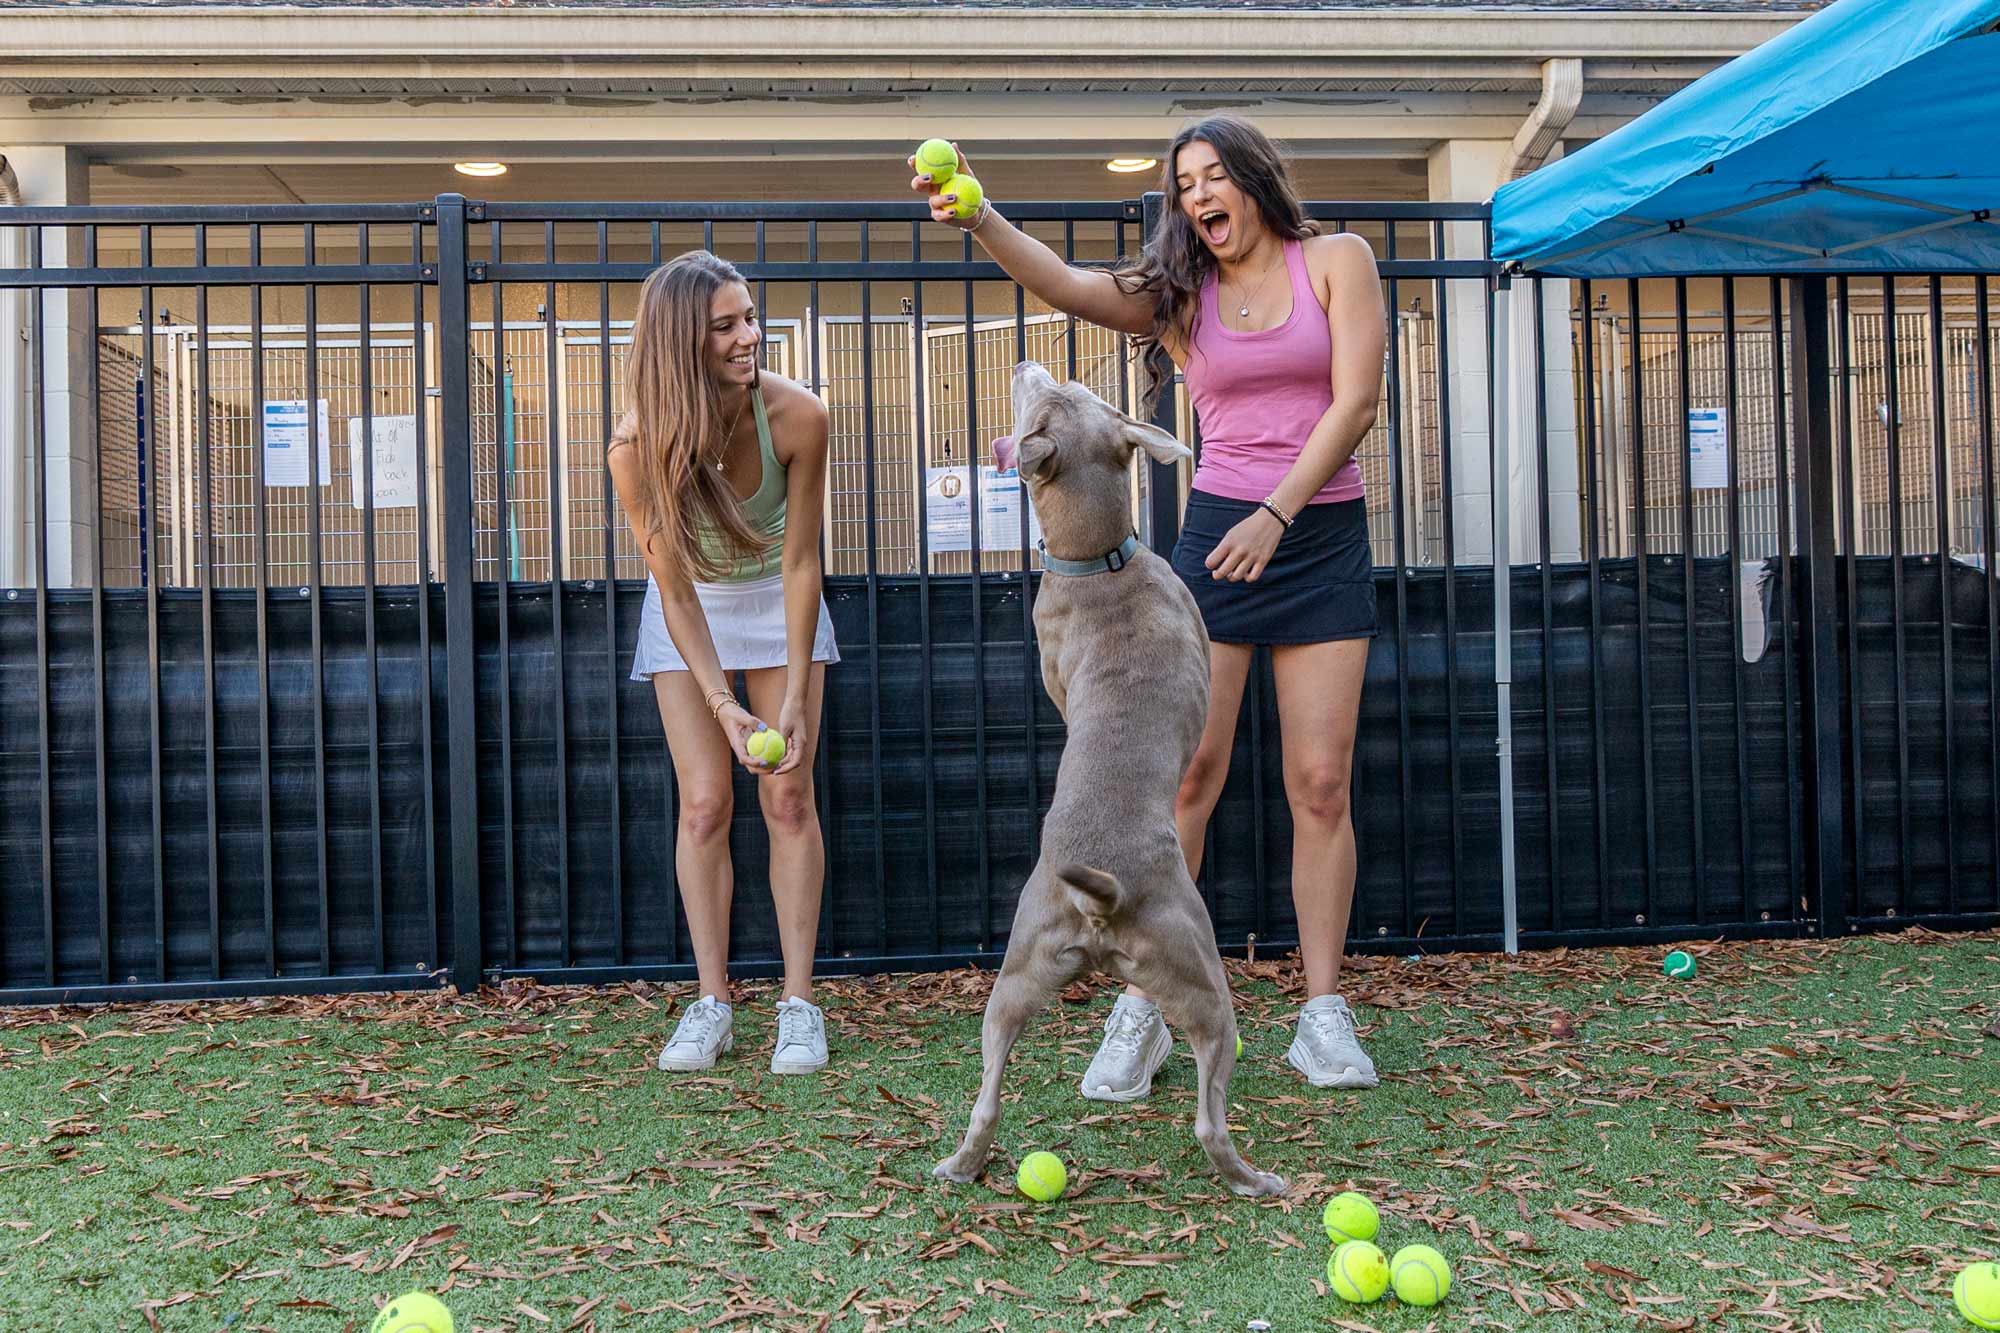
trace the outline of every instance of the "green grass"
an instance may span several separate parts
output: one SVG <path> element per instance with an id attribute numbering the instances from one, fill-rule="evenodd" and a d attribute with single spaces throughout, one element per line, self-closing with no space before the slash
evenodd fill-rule
<path id="1" fill-rule="evenodd" d="M 1292 1182 L 1281 1200 L 1238 1201 L 1218 1186 L 1191 1137 L 1192 1061 L 1179 1045 L 1148 1105 L 1110 1108 L 1075 1095 L 1110 995 L 1077 989 L 1033 1027 L 1016 1054 L 993 1173 L 983 1185 L 949 1188 L 927 1172 L 956 1143 L 977 1077 L 977 1030 L 988 978 L 967 972 L 835 983 L 824 989 L 836 1065 L 818 1080 L 769 1075 L 770 987 L 739 994 L 736 1051 L 709 1077 L 665 1076 L 650 1065 L 685 988 L 509 989 L 472 996 L 375 996 L 0 1014 L 0 1329 L 364 1329 L 379 1299 L 417 1286 L 442 1292 L 463 1329 L 1242 1329 L 1252 1317 L 1297 1329 L 1954 1329 L 1949 1274 L 2000 1247 L 2000 937 L 1916 934 L 1844 942 L 1698 946 L 1702 973 L 1692 984 L 1661 977 L 1658 949 L 1355 961 L 1347 985 L 1386 1081 L 1368 1093 L 1316 1093 L 1283 1065 L 1299 978 L 1287 960 L 1234 968 L 1247 1048 L 1232 1115 L 1246 1157 Z M 1457 1272 L 1450 1301 L 1437 1309 L 1344 1305 L 1324 1291 L 1320 1202 L 1352 1186 L 1382 1205 L 1385 1249 L 1423 1240 L 1447 1252 Z M 1010 1192 L 1013 1162 L 1036 1147 L 1057 1150 L 1072 1170 L 1066 1198 L 1037 1206 Z"/>

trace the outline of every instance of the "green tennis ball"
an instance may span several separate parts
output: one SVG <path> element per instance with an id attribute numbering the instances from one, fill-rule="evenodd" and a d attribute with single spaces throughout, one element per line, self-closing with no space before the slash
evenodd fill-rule
<path id="1" fill-rule="evenodd" d="M 1236 1057 L 1240 1060 L 1242 1056 L 1244 1047 L 1242 1038 L 1240 1033 L 1236 1036 L 1235 1051 Z"/>
<path id="2" fill-rule="evenodd" d="M 983 190 L 978 180 L 971 175 L 962 173 L 953 176 L 937 189 L 940 194 L 956 195 L 956 202 L 950 206 L 953 214 L 960 218 L 970 218 L 977 214 L 983 200 Z"/>
<path id="3" fill-rule="evenodd" d="M 760 760 L 768 766 L 775 768 L 785 756 L 786 748 L 782 735 L 775 730 L 769 728 L 754 733 L 746 743 L 746 748 L 752 758 Z"/>
<path id="4" fill-rule="evenodd" d="M 939 137 L 925 140 L 919 147 L 913 157 L 916 171 L 919 175 L 929 174 L 935 187 L 939 187 L 957 173 L 959 165 L 958 153 L 950 142 Z"/>
<path id="5" fill-rule="evenodd" d="M 1679 979 L 1686 979 L 1694 977 L 1697 971 L 1697 964 L 1693 957 L 1684 951 L 1677 950 L 1668 954 L 1663 961 L 1663 974 L 1669 977 Z"/>
<path id="6" fill-rule="evenodd" d="M 1452 1277 L 1450 1265 L 1440 1252 L 1428 1245 L 1416 1244 L 1400 1248 L 1390 1261 L 1391 1281 L 1399 1300 L 1413 1306 L 1433 1306 L 1444 1300 L 1450 1289 Z"/>
<path id="7" fill-rule="evenodd" d="M 370 1333 L 454 1333 L 454 1323 L 450 1311 L 435 1297 L 423 1291 L 413 1291 L 393 1300 L 383 1307 L 370 1326 Z"/>
<path id="8" fill-rule="evenodd" d="M 1061 1196 L 1067 1186 L 1067 1171 L 1060 1158 L 1048 1151 L 1038 1151 L 1029 1154 L 1020 1164 L 1017 1174 L 1017 1185 L 1021 1192 L 1030 1198 L 1042 1202 L 1050 1202 Z"/>
<path id="9" fill-rule="evenodd" d="M 1969 1322 L 1983 1329 L 2000 1329 L 2000 1263 L 1983 1262 L 1971 1265 L 1959 1273 L 1953 1284 L 1954 1301 L 1958 1310 Z"/>
<path id="10" fill-rule="evenodd" d="M 1343 1301 L 1359 1304 L 1371 1303 L 1379 1299 L 1389 1286 L 1389 1265 L 1380 1249 L 1368 1241 L 1355 1240 L 1339 1245 L 1328 1258 L 1327 1275 L 1330 1287 Z"/>
<path id="11" fill-rule="evenodd" d="M 1337 1246 L 1350 1241 L 1372 1241 L 1380 1231 L 1380 1216 L 1374 1204 L 1359 1192 L 1349 1191 L 1335 1196 L 1325 1204 L 1322 1220 L 1328 1238 Z"/>

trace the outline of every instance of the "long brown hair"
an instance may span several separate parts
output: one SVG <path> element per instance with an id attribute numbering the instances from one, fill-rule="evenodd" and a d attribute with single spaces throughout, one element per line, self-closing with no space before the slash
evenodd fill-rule
<path id="1" fill-rule="evenodd" d="M 768 548 L 770 540 L 751 526 L 724 475 L 711 465 L 726 443 L 725 433 L 731 426 L 721 408 L 721 389 L 709 371 L 707 345 L 713 298 L 726 286 L 745 282 L 735 266 L 704 249 L 682 254 L 649 274 L 640 291 L 627 368 L 628 436 L 638 451 L 641 491 L 652 529 L 645 537 L 659 541 L 691 578 L 710 582 L 724 575 L 731 558 L 754 555 Z M 715 533 L 716 545 L 703 543 L 702 533 Z"/>
<path id="2" fill-rule="evenodd" d="M 1133 340 L 1147 368 L 1142 390 L 1143 415 L 1148 415 L 1171 378 L 1163 357 L 1153 355 L 1170 331 L 1184 326 L 1190 340 L 1199 311 L 1198 298 L 1203 282 L 1216 267 L 1215 259 L 1182 209 L 1178 175 L 1178 153 L 1196 140 L 1211 145 L 1231 181 L 1258 209 L 1264 225 L 1284 241 L 1318 235 L 1320 226 L 1306 216 L 1278 145 L 1252 123 L 1235 115 L 1219 114 L 1187 124 L 1177 133 L 1162 161 L 1161 188 L 1167 198 L 1160 220 L 1139 258 L 1118 271 L 1115 278 L 1126 292 L 1152 292 L 1156 302 L 1150 330 Z"/>

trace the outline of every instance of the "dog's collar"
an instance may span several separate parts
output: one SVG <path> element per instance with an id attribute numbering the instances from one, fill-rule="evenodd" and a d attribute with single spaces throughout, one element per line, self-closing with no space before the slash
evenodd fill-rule
<path id="1" fill-rule="evenodd" d="M 1115 572 L 1125 567 L 1139 548 L 1137 533 L 1131 533 L 1115 549 L 1103 555 L 1085 560 L 1074 560 L 1055 557 L 1047 551 L 1045 543 L 1037 543 L 1045 572 L 1068 576 L 1085 576 L 1103 572 Z"/>

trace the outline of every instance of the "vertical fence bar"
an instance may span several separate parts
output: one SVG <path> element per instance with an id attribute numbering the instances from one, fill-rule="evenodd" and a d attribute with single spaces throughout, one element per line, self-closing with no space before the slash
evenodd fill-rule
<path id="1" fill-rule="evenodd" d="M 1630 444 L 1632 453 L 1633 527 L 1637 608 L 1637 662 L 1645 861 L 1644 922 L 1657 925 L 1658 842 L 1656 814 L 1650 659 L 1651 640 L 1648 520 L 1650 506 L 1645 465 L 1645 426 L 1643 380 L 1643 328 L 1640 281 L 1627 279 L 1628 311 L 1631 324 L 1629 367 Z"/>
<path id="2" fill-rule="evenodd" d="M 864 278 L 860 287 L 861 313 L 861 348 L 864 535 L 868 633 L 870 721 L 871 856 L 878 948 L 883 957 L 889 953 L 889 926 L 882 779 L 882 732 L 883 726 L 879 547 L 877 528 L 877 484 L 873 342 L 873 280 Z M 870 222 L 860 222 L 859 260 L 864 266 L 870 262 Z"/>
<path id="3" fill-rule="evenodd" d="M 1400 293 L 1398 280 L 1392 277 L 1387 282 L 1390 325 L 1387 347 L 1390 469 L 1395 600 L 1396 686 L 1400 855 L 1403 935 L 1407 939 L 1416 938 L 1415 891 L 1416 860 L 1411 828 L 1411 808 L 1413 799 L 1412 746 L 1409 689 L 1409 637 L 1408 596 L 1410 565 L 1406 509 L 1409 481 L 1405 473 L 1405 425 L 1403 415 L 1401 340 L 1397 323 Z M 1385 259 L 1397 259 L 1397 226 L 1392 220 L 1386 228 Z M 1421 442 L 1421 420 L 1416 430 Z"/>
<path id="4" fill-rule="evenodd" d="M 567 747 L 567 711 L 564 562 L 563 537 L 570 517 L 559 438 L 566 432 L 559 417 L 564 399 L 559 391 L 565 374 L 558 334 L 557 293 L 553 278 L 545 283 L 542 319 L 545 343 L 544 408 L 549 525 L 549 587 L 551 626 L 552 723 L 555 816 L 557 835 L 557 902 L 570 902 L 570 858 Z M 674 768 L 670 761 L 664 764 L 666 861 L 670 871 L 675 863 Z M 668 892 L 670 961 L 679 962 L 679 896 L 672 883 Z M 518 923 L 510 917 L 507 959 L 510 967 L 521 966 Z M 556 260 L 555 223 L 544 222 L 544 258 L 552 266 Z M 652 259 L 657 264 L 659 255 L 659 225 L 652 226 Z"/>
<path id="5" fill-rule="evenodd" d="M 1026 797 L 1031 854 L 1039 860 L 1041 844 L 1041 821 L 1036 816 L 1039 806 L 1039 781 L 1036 680 L 1038 665 L 1033 620 L 1033 578 L 1028 483 L 1017 475 L 1016 480 L 1020 502 L 1018 514 L 1022 620 L 1022 652 L 1021 663 Z M 1027 359 L 1025 288 L 1015 285 L 1015 350 L 1017 363 Z M 1068 322 L 1068 378 L 1075 379 L 1077 354 L 1074 320 Z M 1065 223 L 1065 263 L 1074 262 L 1074 223 Z"/>
<path id="6" fill-rule="evenodd" d="M 964 282 L 966 397 L 966 463 L 968 476 L 974 745 L 974 777 L 976 810 L 975 839 L 980 901 L 980 947 L 983 952 L 992 950 L 992 887 L 989 854 L 989 818 L 986 753 L 986 717 L 982 549 L 980 472 L 981 464 L 978 419 L 979 383 L 978 379 L 976 291 L 973 279 Z M 971 262 L 973 240 L 969 232 L 961 235 L 962 260 Z"/>
<path id="7" fill-rule="evenodd" d="M 514 812 L 514 757 L 512 732 L 511 605 L 516 555 L 510 503 L 513 384 L 505 340 L 504 283 L 489 282 L 491 337 L 491 373 L 494 383 L 493 440 L 496 478 L 495 539 L 499 553 L 496 563 L 496 616 L 499 716 L 502 877 L 501 890 L 509 958 L 518 956 L 518 893 Z M 504 261 L 503 238 L 504 224 L 496 220 L 488 223 L 491 262 L 496 266 Z M 604 502 L 609 510 L 613 498 L 607 489 Z M 623 935 L 614 927 L 614 948 Z"/>
<path id="8" fill-rule="evenodd" d="M 49 576 L 47 443 L 46 364 L 42 345 L 47 287 L 37 286 L 27 294 L 36 315 L 28 345 L 28 393 L 31 421 L 29 444 L 35 488 L 36 520 L 35 563 L 38 797 L 44 985 L 54 986 L 57 973 L 56 920 L 55 916 L 53 810 L 48 631 Z M 42 230 L 38 227 L 29 230 L 32 268 L 43 268 Z M 66 229 L 57 229 L 65 260 L 69 251 Z M 67 288 L 57 288 L 58 299 L 67 300 Z"/>
<path id="9" fill-rule="evenodd" d="M 1591 690 L 1594 836 L 1599 929 L 1609 927 L 1606 741 L 1600 647 L 1602 640 L 1602 553 L 1600 512 L 1607 503 L 1600 490 L 1598 420 L 1600 403 L 1593 364 L 1596 336 L 1593 322 L 1591 282 L 1587 279 L 1581 283 L 1579 333 L 1582 345 L 1585 460 L 1588 497 L 1584 517 L 1589 611 L 1587 651 Z"/>
<path id="10" fill-rule="evenodd" d="M 1839 536 L 1847 610 L 1845 648 L 1842 658 L 1842 677 L 1848 700 L 1849 850 L 1847 895 L 1850 915 L 1859 915 L 1862 907 L 1861 880 L 1867 857 L 1864 768 L 1862 757 L 1864 726 L 1859 674 L 1860 651 L 1857 525 L 1855 482 L 1853 399 L 1852 322 L 1848 277 L 1837 278 L 1838 338 L 1838 405 L 1841 526 Z"/>
<path id="11" fill-rule="evenodd" d="M 156 979 L 163 984 L 169 980 L 167 953 L 168 924 L 166 912 L 162 763 L 161 672 L 159 609 L 160 565 L 157 514 L 158 472 L 158 409 L 155 370 L 155 288 L 149 283 L 141 289 L 141 387 L 144 404 L 141 425 L 143 440 L 138 467 L 140 474 L 141 577 L 146 589 L 149 718 L 150 800 Z M 152 224 L 141 226 L 141 264 L 149 270 L 153 267 Z M 149 474 L 146 457 L 150 452 L 153 466 Z"/>
<path id="12" fill-rule="evenodd" d="M 87 288 L 90 400 L 98 429 L 92 480 L 93 549 L 92 586 L 93 733 L 99 972 L 100 984 L 111 985 L 111 920 L 109 899 L 110 873 L 107 702 L 107 682 L 105 661 L 104 484 L 103 478 L 101 341 L 95 332 L 101 327 L 100 289 L 94 285 Z M 84 227 L 85 266 L 99 267 L 98 233 L 95 224 Z"/>
<path id="13" fill-rule="evenodd" d="M 1831 461 L 1827 291 L 1824 278 L 1798 278 L 1791 281 L 1790 358 L 1795 501 L 1805 586 L 1805 623 L 1799 662 L 1806 782 L 1800 803 L 1811 813 L 1813 832 L 1806 844 L 1805 878 L 1815 897 L 1822 937 L 1845 932 L 1845 887 L 1842 877 L 1842 780 L 1839 727 L 1839 669 L 1836 644 L 1837 605 Z"/>
<path id="14" fill-rule="evenodd" d="M 813 781 L 815 808 L 824 839 L 836 825 L 832 807 L 835 784 L 829 780 L 832 758 L 831 732 L 826 710 L 822 706 L 815 746 Z M 808 282 L 805 333 L 810 391 L 824 402 L 822 370 L 824 347 L 822 340 L 823 312 L 820 297 L 820 284 L 816 277 Z M 829 919 L 842 915 L 842 880 L 836 877 L 829 888 L 823 880 L 823 907 L 816 926 L 817 950 L 823 950 L 829 937 Z M 818 220 L 807 222 L 807 256 L 809 272 L 819 272 L 819 247 Z M 822 566 L 831 547 L 833 524 L 823 521 L 820 545 Z M 864 220 L 860 225 L 864 245 L 867 227 Z M 712 224 L 705 222 L 705 235 L 712 235 Z M 829 465 L 825 474 L 830 477 L 832 470 Z"/>
<path id="15" fill-rule="evenodd" d="M 1929 341 L 1934 500 L 1938 578 L 1941 682 L 1942 784 L 1941 832 L 1945 863 L 1948 912 L 1955 916 L 1961 910 L 1955 832 L 1954 739 L 1955 690 L 1953 676 L 1952 578 L 1954 564 L 1950 536 L 1952 502 L 1945 379 L 1944 318 L 1941 276 L 1934 274 L 1929 279 Z"/>
<path id="16" fill-rule="evenodd" d="M 256 549 L 256 590 L 260 811 L 262 826 L 262 916 L 265 938 L 265 975 L 277 976 L 276 869 L 270 678 L 270 541 L 264 417 L 265 383 L 263 322 L 264 287 L 260 284 L 250 287 L 252 411 L 253 447 L 251 451 L 252 482 L 254 489 L 254 541 Z M 262 226 L 253 223 L 250 235 L 251 267 L 261 266 Z"/>
<path id="17" fill-rule="evenodd" d="M 1700 709 L 1696 631 L 1696 547 L 1693 510 L 1692 431 L 1689 417 L 1692 401 L 1687 285 L 1686 277 L 1675 278 L 1675 305 L 1678 381 L 1678 424 L 1681 438 L 1680 463 L 1681 558 L 1683 563 L 1683 613 L 1689 738 L 1691 855 L 1690 888 L 1695 923 L 1707 922 L 1705 841 Z"/>
<path id="18" fill-rule="evenodd" d="M 1537 555 L 1540 587 L 1541 631 L 1540 661 L 1543 688 L 1546 825 L 1552 930 L 1560 933 L 1564 928 L 1562 856 L 1560 834 L 1557 710 L 1554 664 L 1555 649 L 1548 432 L 1546 306 L 1542 277 L 1532 279 L 1534 414 L 1539 537 Z"/>
<path id="19" fill-rule="evenodd" d="M 1800 793 L 1800 738 L 1795 696 L 1798 684 L 1794 674 L 1798 664 L 1793 623 L 1795 612 L 1794 556 L 1796 549 L 1790 490 L 1784 482 L 1792 473 L 1787 450 L 1788 426 L 1784 288 L 1776 275 L 1768 279 L 1768 305 L 1771 323 L 1772 400 L 1775 462 L 1774 485 L 1777 500 L 1776 555 L 1781 573 L 1781 633 L 1784 686 L 1786 793 Z M 1787 897 L 1795 912 L 1801 909 L 1799 870 L 1801 855 L 1800 801 L 1787 802 Z"/>
<path id="20" fill-rule="evenodd" d="M 608 767 L 611 789 L 608 812 L 610 821 L 611 903 L 615 942 L 622 936 L 622 824 L 620 802 L 622 786 L 617 645 L 617 567 L 612 478 L 608 458 L 613 419 L 611 380 L 611 313 L 608 281 L 598 282 L 599 381 L 599 438 L 602 443 L 600 480 L 603 523 L 605 600 L 605 651 Z M 566 967 L 574 963 L 571 906 L 566 900 L 562 910 L 561 964 Z M 608 222 L 597 224 L 597 263 L 609 264 Z"/>
<path id="21" fill-rule="evenodd" d="M 453 943 L 451 970 L 452 982 L 462 993 L 476 990 L 481 975 L 480 869 L 473 557 L 472 462 L 470 445 L 469 324 L 466 239 L 466 198 L 448 193 L 437 198 L 438 372 L 440 391 L 439 441 L 444 515 L 448 738 L 451 798 Z"/>
<path id="22" fill-rule="evenodd" d="M 429 395 L 425 329 L 425 286 L 420 282 L 412 286 L 413 385 L 415 398 L 415 431 L 418 478 L 416 514 L 418 640 L 423 686 L 419 692 L 421 749 L 424 775 L 423 792 L 426 904 L 429 949 L 426 963 L 435 970 L 442 961 L 437 892 L 438 877 L 433 726 L 431 581 L 433 573 L 429 539 L 430 449 L 427 403 Z M 412 261 L 436 281 L 440 265 L 424 265 L 425 229 L 423 223 L 411 224 Z M 438 199 L 427 210 L 442 244 L 442 202 Z M 448 764 L 450 752 L 451 714 L 447 709 Z M 447 681 L 454 665 L 447 644 Z M 452 835 L 455 860 L 458 832 L 454 823 Z M 439 386 L 441 408 L 444 385 Z"/>
<path id="23" fill-rule="evenodd" d="M 1735 282 L 1731 277 L 1722 279 L 1725 399 L 1725 447 L 1727 454 L 1727 544 L 1730 563 L 1726 578 L 1730 592 L 1733 737 L 1737 792 L 1739 880 L 1744 912 L 1747 919 L 1754 880 L 1751 853 L 1751 780 L 1745 738 L 1746 731 L 1744 661 L 1741 639 L 1745 616 L 1740 573 L 1744 558 L 1740 495 L 1741 468 L 1738 429 L 1738 358 L 1736 344 Z"/>
<path id="24" fill-rule="evenodd" d="M 1976 414 L 1979 443 L 1981 514 L 1985 579 L 1988 699 L 1989 829 L 1989 864 L 1995 909 L 2000 909 L 2000 739 L 1994 730 L 2000 727 L 2000 598 L 1996 598 L 1996 553 L 1994 477 L 1989 282 L 1986 274 L 1975 277 Z"/>
<path id="25" fill-rule="evenodd" d="M 1906 632 L 1904 585 L 1905 548 L 1901 464 L 1900 351 L 1897 333 L 1897 293 L 1895 277 L 1883 278 L 1883 353 L 1887 449 L 1888 513 L 1891 547 L 1891 594 L 1894 631 L 1897 761 L 1898 857 L 1898 897 L 1894 915 L 1906 915 L 1910 907 L 1912 834 L 1909 801 L 1910 778 Z"/>
<path id="26" fill-rule="evenodd" d="M 305 394 L 308 540 L 308 592 L 310 627 L 314 763 L 315 840 L 318 881 L 320 976 L 332 972 L 332 920 L 326 791 L 325 685 L 321 492 L 322 478 L 319 466 L 318 401 L 317 284 L 309 280 L 304 287 Z M 303 258 L 309 268 L 316 264 L 315 224 L 307 223 L 303 229 Z"/>
<path id="27" fill-rule="evenodd" d="M 1437 322 L 1436 336 L 1442 532 L 1443 538 L 1444 643 L 1451 862 L 1451 936 L 1461 933 L 1462 912 L 1459 897 L 1464 886 L 1459 727 L 1455 528 L 1451 413 L 1449 279 L 1438 278 L 1433 285 Z M 1444 222 L 1433 222 L 1432 255 L 1441 261 L 1446 253 Z"/>
<path id="28" fill-rule="evenodd" d="M 935 886 L 940 883 L 936 822 L 936 775 L 933 698 L 930 557 L 926 501 L 916 506 L 918 560 L 917 566 L 919 638 L 918 667 L 922 732 L 925 865 L 926 883 Z M 927 342 L 922 278 L 912 281 L 913 339 L 913 432 L 918 482 L 928 491 L 929 439 L 926 428 L 927 379 L 925 357 Z M 931 908 L 931 944 L 933 954 L 943 953 L 941 892 L 930 893 Z M 920 262 L 922 253 L 921 222 L 911 222 L 911 254 Z"/>
<path id="29" fill-rule="evenodd" d="M 379 698 L 377 650 L 376 535 L 373 445 L 374 423 L 372 359 L 372 301 L 370 284 L 361 283 L 357 290 L 359 366 L 362 446 L 359 451 L 359 477 L 350 479 L 361 495 L 364 656 L 369 766 L 369 863 L 371 875 L 372 965 L 378 975 L 386 969 L 385 914 L 385 867 L 382 848 L 382 820 Z M 366 222 L 359 224 L 357 241 L 358 263 L 369 264 L 370 230 Z"/>
<path id="30" fill-rule="evenodd" d="M 1153 549 L 1164 556 L 1171 552 L 1178 536 L 1180 519 L 1178 464 L 1149 461 L 1147 465 L 1147 509 L 1150 531 L 1147 537 Z M 1161 373 L 1164 387 L 1150 413 L 1151 424 L 1178 438 L 1173 365 L 1165 349 L 1155 346 L 1147 356 L 1148 367 Z M 1147 192 L 1141 202 L 1142 250 L 1158 232 L 1165 210 L 1165 195 L 1160 192 Z"/>
<path id="31" fill-rule="evenodd" d="M 198 477 L 202 516 L 198 529 L 201 546 L 200 587 L 202 627 L 205 825 L 211 978 L 220 980 L 223 974 L 219 816 L 217 796 L 217 722 L 214 603 L 215 559 L 210 377 L 209 288 L 205 282 L 196 288 L 197 342 Z M 198 269 L 208 267 L 207 225 L 195 226 L 195 262 Z"/>
<path id="32" fill-rule="evenodd" d="M 1515 781 L 1512 716 L 1513 653 L 1512 601 L 1513 583 L 1511 508 L 1513 368 L 1518 349 L 1514 347 L 1512 303 L 1520 295 L 1504 273 L 1485 285 L 1487 390 L 1486 423 L 1488 429 L 1492 551 L 1496 772 L 1499 801 L 1499 846 L 1503 947 L 1508 954 L 1518 953 L 1518 887 L 1516 874 Z"/>

